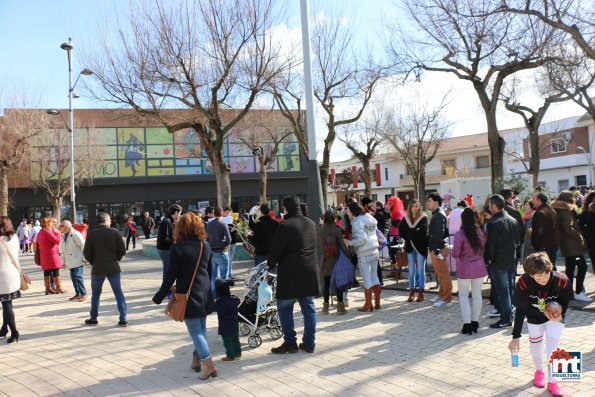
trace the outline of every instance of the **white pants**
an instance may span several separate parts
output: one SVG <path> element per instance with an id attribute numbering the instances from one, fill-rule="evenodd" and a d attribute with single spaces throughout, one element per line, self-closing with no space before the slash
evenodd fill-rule
<path id="1" fill-rule="evenodd" d="M 552 354 L 558 347 L 562 332 L 564 328 L 564 324 L 560 322 L 548 321 L 546 323 L 540 324 L 527 324 L 530 343 L 530 350 L 536 370 L 542 370 L 543 366 L 543 341 L 544 333 L 546 340 L 546 354 L 548 362 Z M 551 372 L 549 378 L 551 381 Z"/>
<path id="2" fill-rule="evenodd" d="M 375 285 L 379 285 L 379 281 L 377 272 L 377 268 L 379 264 L 379 255 L 378 251 L 372 254 L 363 256 L 358 256 L 358 266 L 363 279 L 364 288 L 368 289 Z"/>
<path id="3" fill-rule="evenodd" d="M 468 324 L 472 321 L 478 321 L 481 312 L 482 302 L 482 290 L 483 278 L 477 278 L 473 279 L 457 279 L 459 294 L 459 303 L 464 324 Z M 472 299 L 472 306 L 470 306 L 468 292 L 471 287 Z"/>

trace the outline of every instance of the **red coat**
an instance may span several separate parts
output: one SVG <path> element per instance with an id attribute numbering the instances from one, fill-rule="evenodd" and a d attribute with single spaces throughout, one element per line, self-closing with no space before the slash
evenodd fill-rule
<path id="1" fill-rule="evenodd" d="M 37 234 L 38 249 L 40 249 L 40 254 L 41 266 L 43 270 L 61 269 L 62 265 L 59 253 L 59 246 L 61 235 L 58 231 L 51 229 L 43 229 Z"/>

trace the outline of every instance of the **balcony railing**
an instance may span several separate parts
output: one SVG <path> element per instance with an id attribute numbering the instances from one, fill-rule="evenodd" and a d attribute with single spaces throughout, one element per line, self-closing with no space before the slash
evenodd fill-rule
<path id="1" fill-rule="evenodd" d="M 484 174 L 490 172 L 491 167 L 484 167 L 480 168 L 456 168 L 456 177 L 474 176 L 478 174 Z M 447 177 L 451 177 L 444 172 L 446 171 L 440 170 L 429 170 L 431 171 L 426 171 L 425 176 L 428 177 L 438 177 L 442 176 Z M 408 174 L 404 174 L 400 179 L 411 179 L 412 175 Z"/>

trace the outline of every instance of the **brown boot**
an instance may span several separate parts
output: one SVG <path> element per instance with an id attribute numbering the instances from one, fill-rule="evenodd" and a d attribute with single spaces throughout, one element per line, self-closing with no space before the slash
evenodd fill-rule
<path id="1" fill-rule="evenodd" d="M 365 289 L 364 294 L 365 292 L 365 301 L 364 306 L 363 306 L 357 310 L 361 312 L 373 311 L 372 298 L 372 289 Z"/>
<path id="2" fill-rule="evenodd" d="M 55 288 L 56 293 L 66 293 L 67 291 L 62 289 L 61 284 L 60 277 L 58 276 L 53 277 Z"/>
<path id="3" fill-rule="evenodd" d="M 418 302 L 422 302 L 424 299 L 424 289 L 422 288 L 420 289 L 418 289 L 418 296 L 416 300 Z"/>
<path id="4" fill-rule="evenodd" d="M 343 302 L 337 302 L 337 309 L 336 314 L 339 315 L 343 315 L 347 313 L 347 311 Z"/>
<path id="5" fill-rule="evenodd" d="M 211 377 L 214 378 L 218 376 L 218 372 L 212 360 L 212 356 L 211 358 L 206 359 L 202 362 L 203 366 L 202 370 L 199 375 L 200 380 L 205 380 Z"/>
<path id="6" fill-rule="evenodd" d="M 323 302 L 323 307 L 321 313 L 324 314 L 329 314 L 329 302 Z"/>
<path id="7" fill-rule="evenodd" d="M 193 351 L 193 356 L 191 365 L 191 369 L 192 369 L 197 372 L 200 372 L 201 370 L 201 361 L 199 356 L 198 353 L 194 352 Z"/>
<path id="8" fill-rule="evenodd" d="M 45 291 L 45 295 L 51 294 L 55 294 L 57 293 L 51 286 L 51 276 L 45 276 L 44 279 Z"/>
<path id="9" fill-rule="evenodd" d="M 372 289 L 374 296 L 374 308 L 376 309 L 380 309 L 380 300 L 381 292 L 382 290 L 380 285 L 374 285 L 372 288 Z"/>
<path id="10" fill-rule="evenodd" d="M 411 288 L 409 291 L 409 295 L 407 301 L 408 302 L 412 302 L 414 299 L 415 292 L 417 292 L 417 288 Z"/>

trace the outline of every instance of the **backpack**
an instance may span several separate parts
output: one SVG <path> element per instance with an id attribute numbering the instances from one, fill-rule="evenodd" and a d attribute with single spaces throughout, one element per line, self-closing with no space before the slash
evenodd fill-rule
<path id="1" fill-rule="evenodd" d="M 324 241 L 323 248 L 323 256 L 326 257 L 335 257 L 339 255 L 339 249 L 337 244 L 336 237 L 334 234 L 327 234 Z"/>

